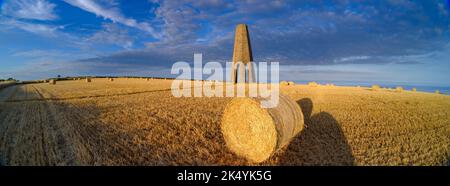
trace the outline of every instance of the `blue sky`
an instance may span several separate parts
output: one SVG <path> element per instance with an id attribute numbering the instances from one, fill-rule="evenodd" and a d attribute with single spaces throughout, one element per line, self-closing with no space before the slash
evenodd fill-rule
<path id="1" fill-rule="evenodd" d="M 344 0 L 325 1 L 317 0 L 276 0 L 272 1 L 256 0 L 223 1 L 217 0 L 202 1 L 194 0 L 179 1 L 141 0 L 0 0 L 0 78 L 14 77 L 23 80 L 53 77 L 59 74 L 63 76 L 86 75 L 113 75 L 168 76 L 173 63 L 180 61 L 192 61 L 194 52 L 202 52 L 204 61 L 231 61 L 234 29 L 238 23 L 247 23 L 249 27 L 255 61 L 279 61 L 281 66 L 280 78 L 298 81 L 345 81 L 450 86 L 450 8 L 448 0 L 409 1 L 405 0 L 376 0 L 372 1 Z"/>

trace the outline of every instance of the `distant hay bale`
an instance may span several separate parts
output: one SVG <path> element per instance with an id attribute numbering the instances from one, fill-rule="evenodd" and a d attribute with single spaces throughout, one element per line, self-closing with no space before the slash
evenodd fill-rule
<path id="1" fill-rule="evenodd" d="M 91 78 L 86 78 L 86 82 L 89 82 L 87 83 L 91 82 Z"/>
<path id="2" fill-rule="evenodd" d="M 371 90 L 376 91 L 380 89 L 381 87 L 378 85 L 372 85 Z"/>
<path id="3" fill-rule="evenodd" d="M 399 86 L 397 88 L 396 86 L 396 90 L 395 88 L 396 92 L 403 92 L 404 88 L 403 90 L 403 87 Z"/>
<path id="4" fill-rule="evenodd" d="M 440 94 L 440 91 L 439 90 L 435 90 L 436 95 L 437 94 Z"/>
<path id="5" fill-rule="evenodd" d="M 292 81 L 290 81 L 289 80 L 288 85 L 294 85 L 296 84 Z"/>
<path id="6" fill-rule="evenodd" d="M 310 82 L 309 81 L 308 86 L 313 87 L 317 87 L 319 84 L 316 82 Z"/>
<path id="7" fill-rule="evenodd" d="M 256 163 L 261 162 L 267 159 L 278 150 L 289 143 L 291 139 L 299 133 L 304 128 L 304 121 L 302 112 L 298 104 L 286 95 L 280 95 L 279 100 L 279 105 L 274 108 L 261 108 L 260 103 L 261 98 L 233 98 L 226 107 L 223 114 L 221 124 L 221 130 L 227 146 L 234 153 Z"/>
<path id="8" fill-rule="evenodd" d="M 412 88 L 412 90 L 410 91 L 416 92 L 418 90 L 416 88 Z"/>
<path id="9" fill-rule="evenodd" d="M 109 78 L 109 81 L 113 82 L 115 80 L 113 78 Z"/>
<path id="10" fill-rule="evenodd" d="M 286 86 L 290 84 L 286 81 L 281 81 L 280 84 L 282 86 Z"/>
<path id="11" fill-rule="evenodd" d="M 54 85 L 56 84 L 56 80 L 53 79 L 49 81 L 49 84 Z"/>

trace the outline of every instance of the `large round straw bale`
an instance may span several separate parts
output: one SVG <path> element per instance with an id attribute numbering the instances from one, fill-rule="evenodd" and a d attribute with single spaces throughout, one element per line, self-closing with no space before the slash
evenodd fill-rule
<path id="1" fill-rule="evenodd" d="M 109 81 L 113 82 L 114 80 L 114 78 L 109 78 Z"/>
<path id="2" fill-rule="evenodd" d="M 56 84 L 56 80 L 53 79 L 49 81 L 49 84 L 55 85 Z"/>
<path id="3" fill-rule="evenodd" d="M 380 89 L 381 87 L 378 85 L 372 85 L 371 89 L 374 91 L 376 91 Z"/>
<path id="4" fill-rule="evenodd" d="M 319 84 L 316 82 L 310 82 L 309 81 L 308 86 L 313 87 L 317 87 Z"/>
<path id="5" fill-rule="evenodd" d="M 89 82 L 87 83 L 91 82 L 91 78 L 86 78 L 86 82 Z"/>
<path id="6" fill-rule="evenodd" d="M 418 90 L 416 88 L 412 88 L 412 90 L 410 91 L 416 92 Z"/>
<path id="7" fill-rule="evenodd" d="M 404 87 L 398 86 L 396 88 L 396 92 L 403 92 L 404 89 L 402 88 Z"/>
<path id="8" fill-rule="evenodd" d="M 233 98 L 226 107 L 223 114 L 221 124 L 221 130 L 227 146 L 230 150 L 238 155 L 243 157 L 252 162 L 258 163 L 267 159 L 275 152 L 290 142 L 291 139 L 295 136 L 303 129 L 304 123 L 303 115 L 298 104 L 286 95 L 279 95 L 279 106 L 272 108 L 262 108 L 260 102 L 262 98 L 252 98 L 248 97 L 240 98 Z"/>
<path id="9" fill-rule="evenodd" d="M 292 81 L 290 81 L 289 80 L 288 85 L 294 85 L 296 84 Z"/>
<path id="10" fill-rule="evenodd" d="M 280 84 L 282 86 L 286 86 L 290 84 L 286 81 L 281 81 Z"/>

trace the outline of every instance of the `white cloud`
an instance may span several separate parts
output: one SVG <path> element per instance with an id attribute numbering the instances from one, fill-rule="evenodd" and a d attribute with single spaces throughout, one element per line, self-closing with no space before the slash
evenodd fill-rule
<path id="1" fill-rule="evenodd" d="M 110 20 L 114 22 L 120 23 L 130 27 L 136 28 L 140 30 L 144 31 L 150 34 L 155 38 L 160 38 L 159 34 L 152 28 L 150 24 L 143 22 L 139 22 L 134 19 L 125 17 L 121 12 L 116 1 L 112 0 L 91 1 L 89 0 L 63 0 L 71 5 L 104 18 Z"/>
<path id="2" fill-rule="evenodd" d="M 118 45 L 120 46 L 127 49 L 131 48 L 133 45 L 133 38 L 130 37 L 126 29 L 122 29 L 117 25 L 112 23 L 110 24 L 106 23 L 102 25 L 103 29 L 97 32 L 86 40 L 89 42 L 103 43 L 110 44 Z"/>
<path id="3" fill-rule="evenodd" d="M 0 20 L 0 25 L 4 25 L 7 29 L 11 28 L 15 28 L 29 32 L 35 34 L 47 37 L 52 37 L 56 36 L 57 30 L 62 28 L 61 26 L 57 26 L 45 23 L 36 23 L 35 20 L 42 21 L 50 21 L 58 19 L 58 17 L 54 11 L 56 5 L 46 0 L 6 0 L 3 4 L 1 8 L 1 14 L 3 15 Z"/>
<path id="4" fill-rule="evenodd" d="M 16 18 L 24 19 L 37 20 L 54 20 L 59 17 L 54 13 L 54 9 L 56 5 L 45 0 L 6 0 L 2 6 L 2 14 Z"/>
<path id="5" fill-rule="evenodd" d="M 348 62 L 362 60 L 367 60 L 372 58 L 369 56 L 350 56 L 348 57 L 343 57 L 339 59 L 335 59 L 334 62 L 337 63 L 344 62 Z"/>
<path id="6" fill-rule="evenodd" d="M 8 27 L 16 28 L 32 33 L 39 35 L 48 37 L 52 37 L 56 36 L 56 31 L 61 28 L 60 26 L 56 26 L 44 24 L 32 23 L 22 21 L 14 19 L 1 19 L 0 21 L 0 25 L 4 25 Z"/>

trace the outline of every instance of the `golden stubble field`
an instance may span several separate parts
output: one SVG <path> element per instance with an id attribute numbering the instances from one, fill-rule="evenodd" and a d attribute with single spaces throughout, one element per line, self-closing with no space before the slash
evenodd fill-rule
<path id="1" fill-rule="evenodd" d="M 253 165 L 244 159 L 236 156 L 227 149 L 220 130 L 221 115 L 230 98 L 174 98 L 170 92 L 171 80 L 153 80 L 120 78 L 111 82 L 106 79 L 93 79 L 91 83 L 87 83 L 83 80 L 67 81 L 58 81 L 55 86 L 45 83 L 20 85 L 6 88 L 0 91 L 0 164 L 5 165 Z M 306 128 L 287 146 L 260 165 L 448 165 L 450 154 L 450 96 L 408 91 L 399 92 L 384 90 L 373 91 L 369 88 L 326 86 L 291 85 L 281 87 L 281 91 L 297 101 L 305 116 Z"/>

